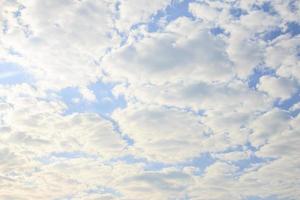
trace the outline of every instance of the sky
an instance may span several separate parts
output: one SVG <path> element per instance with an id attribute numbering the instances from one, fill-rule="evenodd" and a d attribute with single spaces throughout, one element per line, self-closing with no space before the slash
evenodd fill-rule
<path id="1" fill-rule="evenodd" d="M 167 200 L 300 200 L 300 0 L 90 0 L 0 0 L 0 200 L 11 200 Z"/>

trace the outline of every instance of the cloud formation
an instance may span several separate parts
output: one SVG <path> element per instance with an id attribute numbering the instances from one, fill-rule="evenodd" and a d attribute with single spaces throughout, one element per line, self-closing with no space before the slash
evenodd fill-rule
<path id="1" fill-rule="evenodd" d="M 177 199 L 210 200 L 228 199 L 239 200 L 268 199 L 285 200 L 298 200 L 300 180 L 300 114 L 300 0 L 277 0 L 273 1 L 259 0 L 202 0 L 157 0 L 153 1 L 139 0 L 0 0 L 0 199 L 41 199 L 58 200 L 69 199 L 138 200 L 142 199 L 157 200 Z"/>

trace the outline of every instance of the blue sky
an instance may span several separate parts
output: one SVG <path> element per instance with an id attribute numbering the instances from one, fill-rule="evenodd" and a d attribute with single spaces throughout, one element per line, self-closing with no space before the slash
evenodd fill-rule
<path id="1" fill-rule="evenodd" d="M 36 0 L 20 1 L 0 0 L 0 24 L 2 28 L 0 35 L 0 162 L 0 179 L 5 183 L 0 192 L 0 199 L 113 199 L 194 200 L 198 199 L 215 200 L 222 199 L 245 200 L 299 200 L 299 182 L 300 84 L 300 4 L 299 0 L 277 1 L 170 0 L 152 1 L 143 0 L 81 1 L 46 1 L 42 3 Z"/>
<path id="2" fill-rule="evenodd" d="M 13 63 L 1 62 L 0 65 L 0 72 L 1 74 L 0 79 L 0 83 L 4 85 L 8 84 L 9 85 L 15 84 L 28 83 L 33 82 L 32 77 L 21 68 L 21 66 L 19 66 Z"/>

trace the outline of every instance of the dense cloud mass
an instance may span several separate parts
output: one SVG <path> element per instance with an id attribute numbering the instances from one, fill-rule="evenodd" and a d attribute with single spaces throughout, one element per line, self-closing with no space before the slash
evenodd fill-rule
<path id="1" fill-rule="evenodd" d="M 82 0 L 0 0 L 0 200 L 33 200 L 37 199 L 54 200 L 145 200 L 300 200 L 300 0 Z"/>

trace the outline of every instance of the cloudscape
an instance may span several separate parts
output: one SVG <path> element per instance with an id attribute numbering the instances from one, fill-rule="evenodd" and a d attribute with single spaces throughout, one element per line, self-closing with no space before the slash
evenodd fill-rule
<path id="1" fill-rule="evenodd" d="M 0 0 L 0 200 L 300 200 L 300 0 Z"/>

